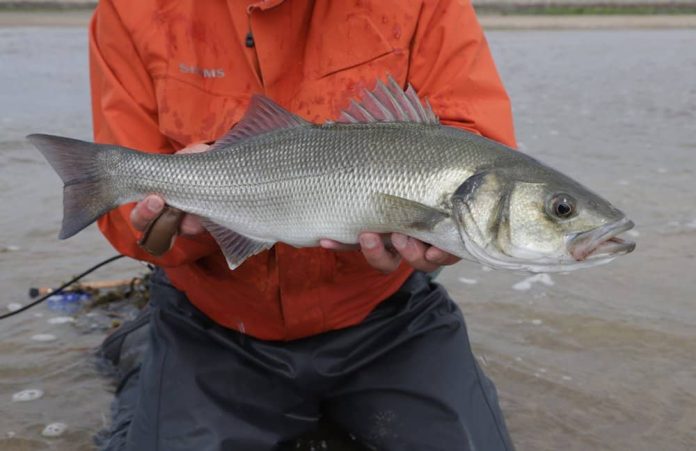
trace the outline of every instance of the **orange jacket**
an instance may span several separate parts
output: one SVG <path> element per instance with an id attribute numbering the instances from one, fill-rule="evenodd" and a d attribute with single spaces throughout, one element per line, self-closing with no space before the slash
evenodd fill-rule
<path id="1" fill-rule="evenodd" d="M 391 73 L 400 84 L 412 83 L 421 97 L 427 97 L 443 123 L 471 130 L 512 146 L 514 141 L 510 106 L 470 2 L 462 0 L 369 0 L 339 1 L 317 0 L 211 1 L 104 0 L 98 5 L 90 27 L 90 58 L 94 132 L 96 142 L 119 144 L 149 152 L 171 153 L 191 143 L 213 141 L 240 120 L 252 93 L 262 93 L 308 120 L 318 122 L 334 118 L 364 88 L 372 88 L 376 79 Z M 412 271 L 406 264 L 387 276 L 369 267 L 359 252 L 334 252 L 316 248 L 298 249 L 282 244 L 251 258 L 235 271 L 229 271 L 221 253 L 210 236 L 179 237 L 172 251 L 157 259 L 136 246 L 137 234 L 128 220 L 132 205 L 123 206 L 100 218 L 99 227 L 119 252 L 162 266 L 175 286 L 187 294 L 192 303 L 220 324 L 263 339 L 288 340 L 357 324 L 380 302 L 396 291 Z M 254 45 L 246 45 L 251 34 Z"/>

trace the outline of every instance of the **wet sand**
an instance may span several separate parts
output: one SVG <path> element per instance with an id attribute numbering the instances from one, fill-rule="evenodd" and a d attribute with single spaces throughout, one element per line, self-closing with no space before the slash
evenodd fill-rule
<path id="1" fill-rule="evenodd" d="M 696 261 L 696 193 L 694 182 L 696 167 L 696 30 L 616 30 L 608 31 L 495 31 L 488 38 L 513 102 L 521 149 L 572 175 L 617 203 L 637 224 L 638 251 L 605 267 L 529 280 L 529 275 L 484 270 L 477 265 L 464 262 L 445 271 L 440 277 L 464 311 L 475 350 L 488 375 L 496 382 L 512 436 L 519 450 L 691 450 L 696 440 Z M 25 303 L 28 286 L 53 285 L 114 253 L 93 227 L 65 243 L 54 239 L 60 224 L 60 182 L 48 166 L 23 140 L 25 134 L 38 131 L 90 138 L 85 31 L 79 28 L 51 27 L 0 28 L 0 309 L 11 303 Z M 61 315 L 42 306 L 2 323 L 0 338 L 0 450 L 91 449 L 91 436 L 107 421 L 111 387 L 94 371 L 88 351 L 102 340 L 102 333 L 85 333 L 68 324 L 50 324 L 49 318 Z M 120 263 L 94 277 L 122 277 L 139 272 L 139 263 Z M 54 421 L 67 424 L 67 431 L 56 439 L 41 436 L 43 428 Z M 25 389 L 42 389 L 42 398 L 26 402 L 12 401 L 12 395 Z M 52 334 L 55 341 L 37 341 L 37 334 Z"/>

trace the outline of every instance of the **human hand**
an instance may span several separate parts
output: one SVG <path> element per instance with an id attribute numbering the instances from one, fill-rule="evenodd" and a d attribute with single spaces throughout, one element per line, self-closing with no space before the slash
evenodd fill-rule
<path id="1" fill-rule="evenodd" d="M 142 201 L 138 202 L 131 212 L 130 219 L 133 226 L 139 231 L 144 232 L 150 227 L 153 221 L 158 218 L 165 208 L 165 202 L 159 195 L 148 195 Z M 204 230 L 199 218 L 195 215 L 178 212 L 175 215 L 183 215 L 179 220 L 173 221 L 178 224 L 177 230 L 167 231 L 171 236 L 170 240 L 172 245 L 176 234 L 187 235 L 194 235 L 203 232 Z M 193 153 L 206 151 L 210 145 L 201 143 L 188 146 L 175 153 Z M 147 245 L 141 241 L 141 244 L 152 253 L 160 254 L 167 250 L 166 249 L 155 252 L 150 251 Z"/>
<path id="2" fill-rule="evenodd" d="M 397 233 L 391 233 L 390 240 L 394 249 L 390 249 L 385 246 L 382 235 L 375 233 L 364 232 L 359 235 L 359 245 L 349 245 L 326 239 L 320 240 L 320 246 L 327 249 L 338 250 L 351 250 L 360 249 L 368 263 L 375 268 L 385 273 L 390 273 L 398 267 L 403 258 L 415 269 L 426 272 L 432 272 L 441 266 L 452 265 L 461 259 L 440 249 L 403 234 Z"/>

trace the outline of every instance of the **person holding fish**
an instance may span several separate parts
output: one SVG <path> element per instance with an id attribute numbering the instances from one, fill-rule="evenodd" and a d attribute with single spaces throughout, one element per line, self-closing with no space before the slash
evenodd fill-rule
<path id="1" fill-rule="evenodd" d="M 103 146 L 43 135 L 30 136 L 65 181 L 63 239 L 99 218 L 99 228 L 119 252 L 158 266 L 152 281 L 148 347 L 140 368 L 129 373 L 118 393 L 112 435 L 104 449 L 153 450 L 280 450 L 327 418 L 353 435 L 371 450 L 513 450 L 494 387 L 474 359 L 460 309 L 428 274 L 465 256 L 494 267 L 549 272 L 603 263 L 634 248 L 616 236 L 633 225 L 618 210 L 577 183 L 510 148 L 515 146 L 510 105 L 470 2 L 441 0 L 327 2 L 299 0 L 172 2 L 103 0 L 98 4 L 90 29 L 90 58 L 95 140 Z"/>

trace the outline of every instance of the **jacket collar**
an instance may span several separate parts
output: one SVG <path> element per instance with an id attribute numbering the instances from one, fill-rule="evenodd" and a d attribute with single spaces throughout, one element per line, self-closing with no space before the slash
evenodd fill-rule
<path id="1" fill-rule="evenodd" d="M 262 0 L 251 4 L 247 8 L 247 13 L 250 14 L 255 10 L 259 10 L 264 11 L 275 7 L 279 5 L 286 0 Z"/>

